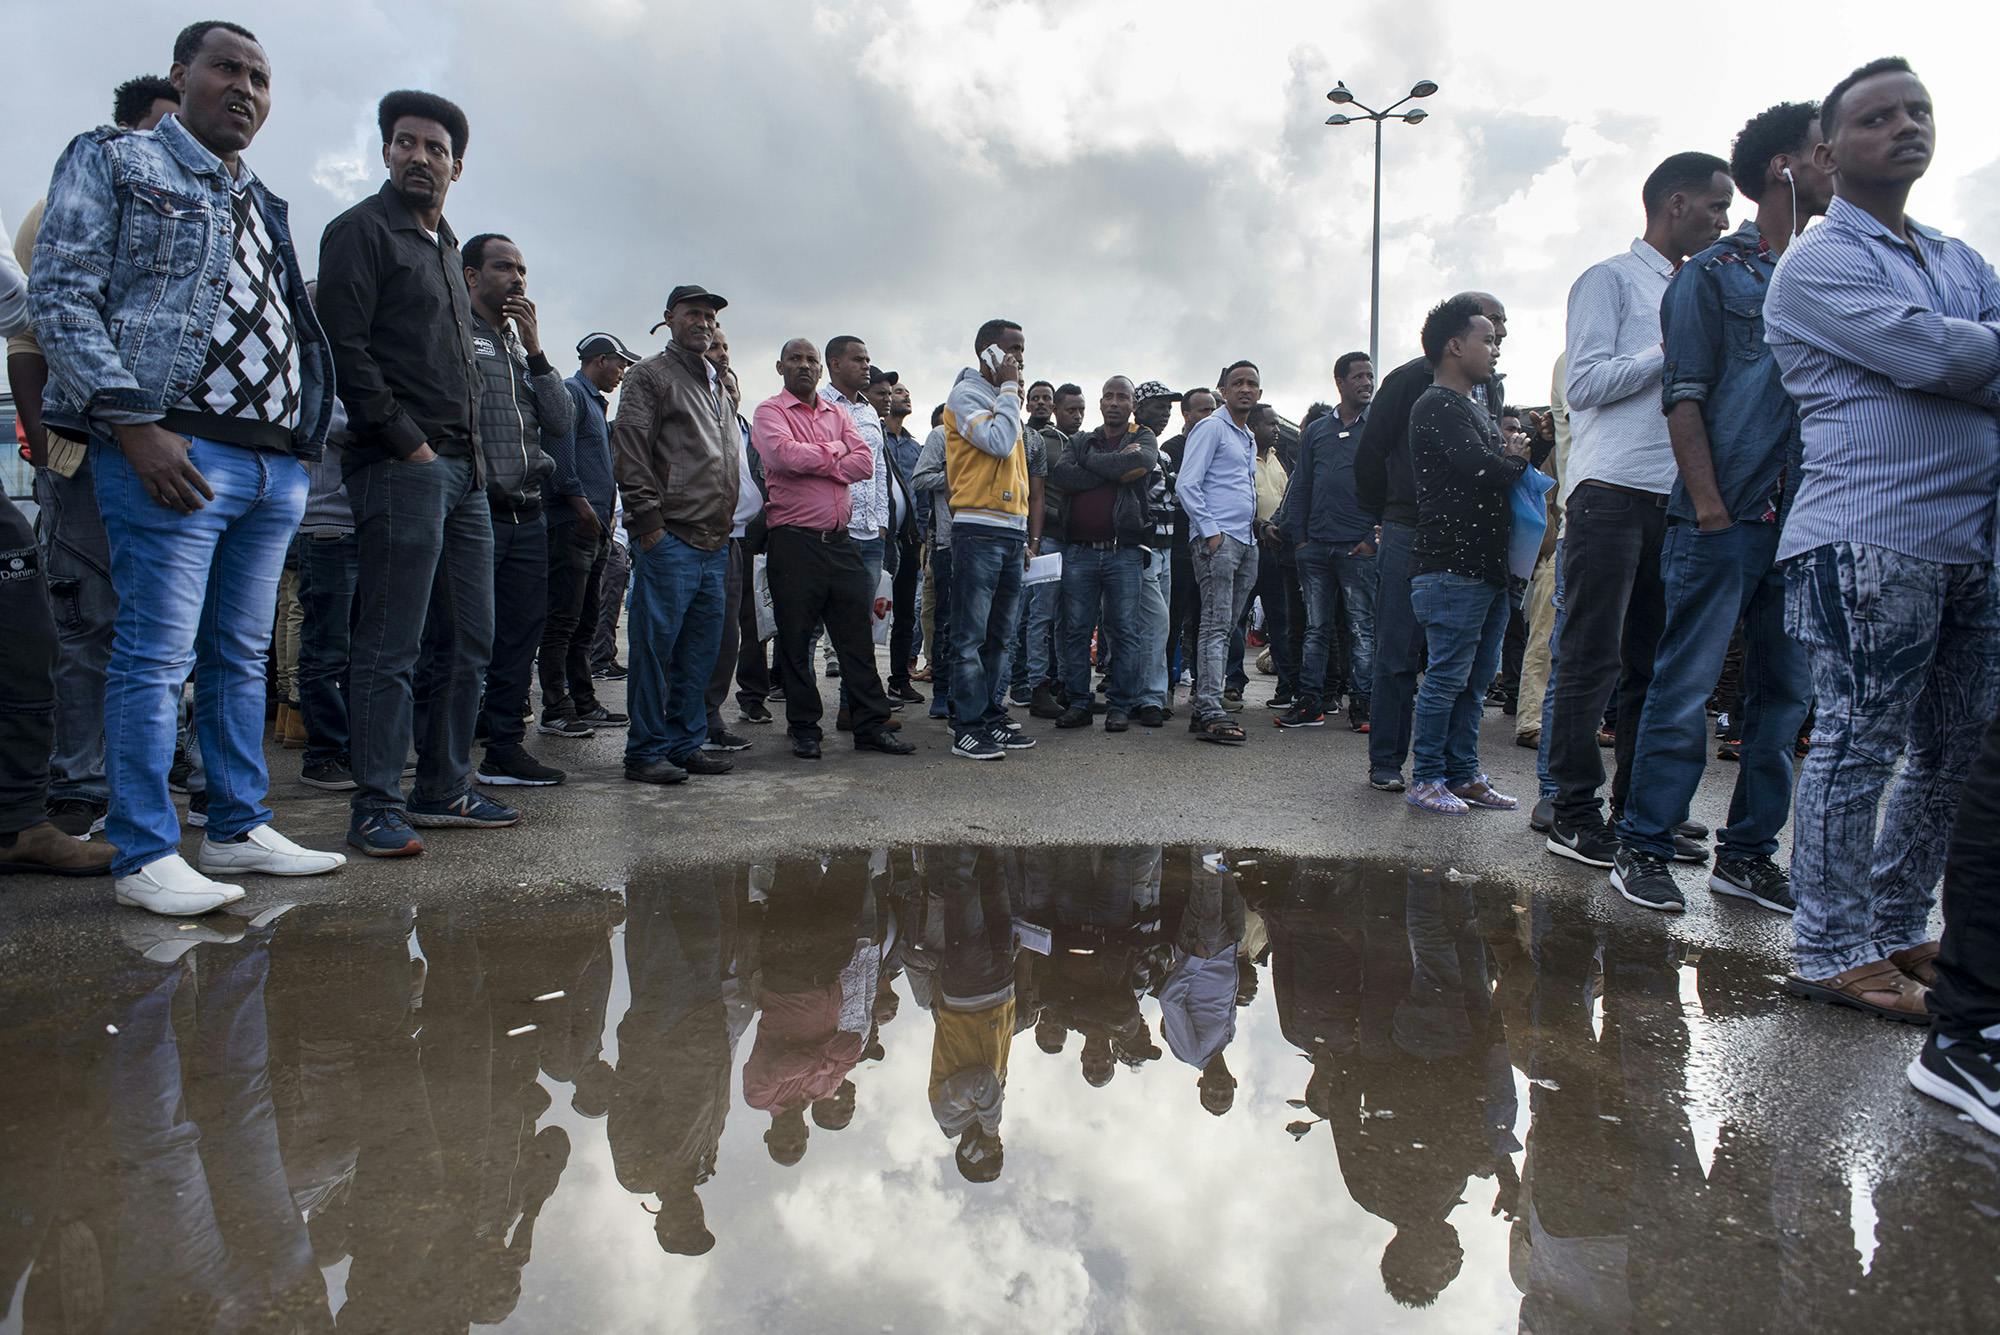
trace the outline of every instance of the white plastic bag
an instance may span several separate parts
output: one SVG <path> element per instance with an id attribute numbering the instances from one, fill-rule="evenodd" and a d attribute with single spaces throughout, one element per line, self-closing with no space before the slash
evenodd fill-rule
<path id="1" fill-rule="evenodd" d="M 888 645 L 890 636 L 893 608 L 893 576 L 885 570 L 881 576 L 871 609 L 873 642 L 877 645 Z"/>
<path id="2" fill-rule="evenodd" d="M 776 634 L 775 613 L 769 586 L 767 556 L 758 553 L 753 559 L 753 589 L 759 642 L 771 640 Z"/>

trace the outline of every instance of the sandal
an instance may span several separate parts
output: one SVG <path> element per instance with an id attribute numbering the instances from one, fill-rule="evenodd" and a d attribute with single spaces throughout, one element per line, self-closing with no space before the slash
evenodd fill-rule
<path id="1" fill-rule="evenodd" d="M 1796 973 L 1787 976 L 1784 989 L 1794 995 L 1855 1009 L 1878 1017 L 1912 1025 L 1928 1025 L 1932 1018 L 1927 1007 L 1927 988 L 1887 959 L 1857 967 L 1823 980 L 1809 980 Z"/>
<path id="2" fill-rule="evenodd" d="M 1223 745 L 1242 745 L 1246 739 L 1245 731 L 1227 716 L 1193 721 L 1202 740 Z"/>
<path id="3" fill-rule="evenodd" d="M 1888 961 L 1902 972 L 1927 987 L 1935 987 L 1937 980 L 1936 960 L 1941 946 L 1936 942 L 1924 942 L 1889 954 Z"/>
<path id="4" fill-rule="evenodd" d="M 1499 792 L 1492 787 L 1487 776 L 1480 775 L 1458 784 L 1447 785 L 1447 791 L 1466 805 L 1496 810 L 1514 810 L 1518 808 L 1518 799 Z"/>

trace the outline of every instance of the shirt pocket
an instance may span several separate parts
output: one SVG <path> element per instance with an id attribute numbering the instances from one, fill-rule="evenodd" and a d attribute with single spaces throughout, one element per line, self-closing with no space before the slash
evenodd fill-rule
<path id="1" fill-rule="evenodd" d="M 126 245 L 128 262 L 142 271 L 184 278 L 195 273 L 202 263 L 208 244 L 209 211 L 205 201 L 180 194 L 151 183 L 136 183 L 131 187 L 126 216 Z"/>
<path id="2" fill-rule="evenodd" d="M 1755 294 L 1731 295 L 1724 298 L 1724 342 L 1726 356 L 1733 361 L 1755 362 L 1763 357 L 1765 346 L 1762 313 L 1762 292 Z"/>

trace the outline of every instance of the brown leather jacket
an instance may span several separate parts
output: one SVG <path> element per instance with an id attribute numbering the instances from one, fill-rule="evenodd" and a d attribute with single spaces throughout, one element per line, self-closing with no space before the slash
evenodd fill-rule
<path id="1" fill-rule="evenodd" d="M 710 386 L 706 360 L 671 343 L 665 350 L 633 366 L 621 385 L 611 439 L 614 469 L 623 500 L 626 526 L 635 542 L 662 528 L 697 550 L 716 551 L 727 545 L 738 498 L 740 441 L 735 413 L 724 391 Z"/>

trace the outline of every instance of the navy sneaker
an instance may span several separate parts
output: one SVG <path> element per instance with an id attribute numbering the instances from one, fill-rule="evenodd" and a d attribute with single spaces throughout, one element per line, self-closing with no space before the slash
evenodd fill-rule
<path id="1" fill-rule="evenodd" d="M 345 839 L 348 845 L 371 857 L 403 857 L 420 855 L 425 851 L 423 844 L 401 812 L 392 808 L 355 816 Z"/>
<path id="2" fill-rule="evenodd" d="M 489 798 L 472 788 L 462 795 L 448 801 L 411 801 L 408 806 L 408 823 L 421 828 L 457 827 L 464 828 L 498 828 L 512 826 L 520 821 L 520 813 Z"/>
<path id="3" fill-rule="evenodd" d="M 1907 1067 L 1907 1077 L 1915 1089 L 1954 1108 L 1990 1133 L 2000 1137 L 2000 1042 L 1985 1040 L 1953 1040 L 1933 1030 L 1916 1058 Z"/>

